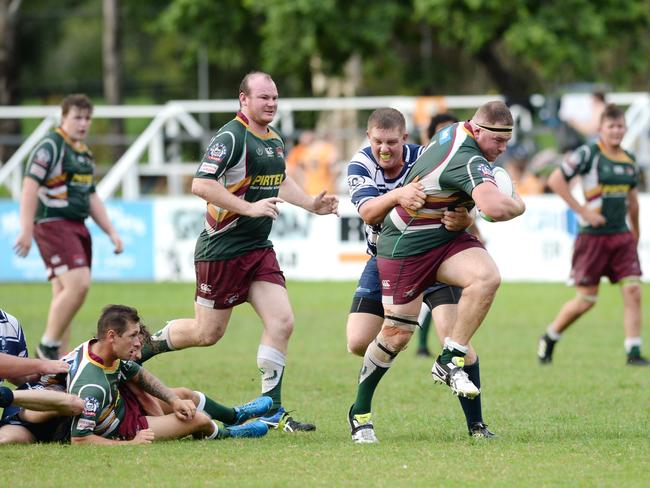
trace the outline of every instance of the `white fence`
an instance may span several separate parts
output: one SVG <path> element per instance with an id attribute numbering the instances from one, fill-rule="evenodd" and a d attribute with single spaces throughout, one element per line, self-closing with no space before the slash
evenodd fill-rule
<path id="1" fill-rule="evenodd" d="M 140 196 L 140 176 L 166 176 L 168 180 L 168 192 L 173 195 L 182 195 L 182 176 L 194 174 L 196 161 L 181 161 L 177 151 L 168 151 L 167 143 L 175 144 L 174 140 L 184 131 L 191 138 L 198 140 L 205 139 L 205 131 L 193 114 L 235 113 L 239 103 L 235 100 L 180 101 L 171 101 L 164 105 L 96 106 L 94 118 L 150 118 L 151 122 L 116 163 L 98 185 L 98 193 L 104 198 L 113 197 L 121 188 L 121 197 L 127 200 L 137 200 Z M 349 111 L 370 110 L 384 106 L 394 107 L 405 114 L 409 123 L 419 114 L 429 115 L 441 110 L 473 109 L 484 103 L 502 97 L 482 95 L 478 96 L 407 97 L 305 98 L 281 99 L 275 123 L 283 134 L 292 134 L 296 131 L 295 114 L 302 111 Z M 44 118 L 39 126 L 24 142 L 16 152 L 0 169 L 0 185 L 5 184 L 10 190 L 13 199 L 18 200 L 20 193 L 23 161 L 37 142 L 56 122 L 60 109 L 55 106 L 0 106 L 0 119 L 25 119 Z M 608 95 L 608 101 L 629 107 L 626 115 L 630 129 L 624 142 L 625 147 L 632 149 L 637 154 L 640 164 L 650 168 L 650 96 L 646 93 L 612 93 Z M 539 103 L 540 95 L 534 98 Z M 146 162 L 142 161 L 146 153 Z"/>

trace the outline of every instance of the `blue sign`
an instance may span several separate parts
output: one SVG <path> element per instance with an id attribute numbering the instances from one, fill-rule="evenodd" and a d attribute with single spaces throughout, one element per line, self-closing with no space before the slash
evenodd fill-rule
<path id="1" fill-rule="evenodd" d="M 110 220 L 124 243 L 124 252 L 118 255 L 113 253 L 113 246 L 108 237 L 90 218 L 86 220 L 93 242 L 92 276 L 94 280 L 109 281 L 154 280 L 153 217 L 152 202 L 146 201 L 129 202 L 109 201 L 106 205 Z M 0 199 L 0 281 L 46 281 L 45 266 L 34 242 L 27 258 L 20 258 L 13 252 L 13 246 L 20 232 L 19 207 L 17 202 Z"/>

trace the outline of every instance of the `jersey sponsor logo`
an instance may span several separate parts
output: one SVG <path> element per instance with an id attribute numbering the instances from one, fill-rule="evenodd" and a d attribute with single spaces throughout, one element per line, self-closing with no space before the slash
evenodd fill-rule
<path id="1" fill-rule="evenodd" d="M 382 280 L 382 287 L 385 289 L 389 289 L 390 287 L 390 280 Z"/>
<path id="2" fill-rule="evenodd" d="M 282 147 L 277 147 L 275 150 L 277 158 L 278 157 L 283 158 L 284 156 L 284 151 Z"/>
<path id="3" fill-rule="evenodd" d="M 201 292 L 206 293 L 211 293 L 212 291 L 211 285 L 210 285 L 206 283 L 201 283 L 199 287 Z"/>
<path id="4" fill-rule="evenodd" d="M 404 297 L 407 298 L 412 297 L 415 293 L 416 289 L 415 285 L 413 288 L 406 290 L 403 294 Z"/>
<path id="5" fill-rule="evenodd" d="M 274 153 L 273 152 L 273 148 L 269 147 L 266 147 L 265 150 L 266 155 L 269 157 L 273 157 Z"/>
<path id="6" fill-rule="evenodd" d="M 74 174 L 71 180 L 72 184 L 91 185 L 93 181 L 93 175 L 91 174 Z"/>
<path id="7" fill-rule="evenodd" d="M 630 185 L 624 184 L 617 185 L 602 185 L 601 190 L 602 194 L 628 194 L 630 187 Z"/>
<path id="8" fill-rule="evenodd" d="M 56 254 L 52 256 L 50 261 L 52 265 L 56 266 L 62 262 L 60 255 Z"/>
<path id="9" fill-rule="evenodd" d="M 34 164 L 30 166 L 29 172 L 30 174 L 35 176 L 40 179 L 44 179 L 47 173 L 46 169 L 38 165 Z"/>
<path id="10" fill-rule="evenodd" d="M 99 409 L 99 401 L 93 397 L 89 397 L 85 399 L 83 412 L 82 415 L 85 416 L 95 416 Z"/>
<path id="11" fill-rule="evenodd" d="M 224 301 L 224 304 L 229 304 L 231 305 L 236 302 L 239 298 L 239 294 L 237 293 L 232 293 L 227 296 Z"/>
<path id="12" fill-rule="evenodd" d="M 33 162 L 42 166 L 43 166 L 47 167 L 49 164 L 51 160 L 51 156 L 50 152 L 43 148 L 37 150 L 33 158 Z"/>
<path id="13" fill-rule="evenodd" d="M 211 174 L 216 174 L 218 167 L 216 164 L 212 163 L 203 162 L 199 168 L 199 172 L 200 172 Z"/>
<path id="14" fill-rule="evenodd" d="M 282 173 L 271 175 L 259 175 L 254 178 L 251 184 L 251 187 L 277 187 L 282 183 L 284 174 Z"/>
<path id="15" fill-rule="evenodd" d="M 77 430 L 94 430 L 95 426 L 96 426 L 96 422 L 88 419 L 80 419 L 77 424 Z"/>
<path id="16" fill-rule="evenodd" d="M 219 142 L 208 149 L 206 157 L 207 159 L 218 162 L 222 162 L 228 151 L 226 146 L 222 143 Z"/>
<path id="17" fill-rule="evenodd" d="M 439 140 L 440 144 L 443 144 L 447 142 L 451 139 L 451 127 L 449 127 L 441 130 L 438 140 Z"/>

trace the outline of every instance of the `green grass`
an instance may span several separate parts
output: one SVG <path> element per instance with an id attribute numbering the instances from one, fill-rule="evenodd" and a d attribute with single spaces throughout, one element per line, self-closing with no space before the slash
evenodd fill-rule
<path id="1" fill-rule="evenodd" d="M 480 355 L 482 365 L 484 418 L 500 439 L 487 442 L 469 439 L 458 402 L 446 388 L 432 384 L 429 361 L 414 356 L 414 344 L 401 355 L 378 389 L 373 407 L 379 445 L 356 446 L 351 443 L 345 417 L 355 395 L 360 359 L 346 354 L 345 323 L 354 283 L 288 283 L 296 317 L 296 328 L 291 342 L 283 391 L 285 404 L 300 419 L 317 422 L 317 433 L 291 435 L 275 432 L 260 440 L 198 441 L 185 440 L 142 446 L 109 447 L 42 445 L 0 448 L 4 473 L 11 473 L 11 486 L 59 486 L 83 483 L 105 486 L 385 486 L 646 486 L 650 484 L 649 432 L 650 418 L 649 370 L 624 366 L 621 299 L 617 287 L 604 286 L 598 306 L 572 328 L 556 349 L 554 365 L 541 368 L 535 361 L 536 341 L 561 304 L 572 295 L 572 290 L 558 284 L 504 284 L 474 343 Z M 224 403 L 235 404 L 258 395 L 259 380 L 254 358 L 262 327 L 248 305 L 237 307 L 225 337 L 216 346 L 170 353 L 153 359 L 146 365 L 170 386 L 182 385 L 202 390 Z M 192 314 L 193 284 L 95 284 L 73 327 L 75 344 L 91 336 L 99 310 L 107 303 L 126 303 L 137 307 L 151 330 L 157 330 L 166 320 Z M 0 286 L 0 305 L 21 319 L 32 347 L 41 334 L 50 292 L 46 285 L 4 284 Z"/>

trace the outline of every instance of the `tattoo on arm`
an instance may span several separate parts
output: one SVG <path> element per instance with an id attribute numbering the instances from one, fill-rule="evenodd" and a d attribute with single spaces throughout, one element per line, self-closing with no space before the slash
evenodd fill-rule
<path id="1" fill-rule="evenodd" d="M 153 396 L 162 400 L 169 404 L 175 400 L 177 396 L 171 389 L 166 386 L 157 378 L 154 375 L 143 368 L 141 368 L 134 378 L 134 379 L 143 389 L 145 391 Z"/>

